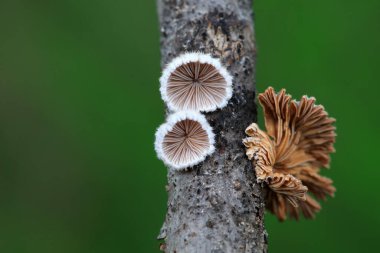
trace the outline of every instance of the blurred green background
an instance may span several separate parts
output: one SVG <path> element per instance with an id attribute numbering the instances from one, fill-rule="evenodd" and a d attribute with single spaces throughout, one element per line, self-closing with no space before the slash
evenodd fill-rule
<path id="1" fill-rule="evenodd" d="M 156 157 L 153 148 L 154 131 L 164 120 L 163 106 L 158 89 L 158 78 L 160 74 L 159 35 L 155 1 L 130 1 L 70 0 L 58 1 L 36 0 L 0 0 L 0 253 L 15 253 L 158 252 L 157 236 L 166 211 L 166 169 Z M 295 98 L 305 94 L 316 97 L 337 120 L 337 153 L 332 156 L 332 169 L 324 173 L 334 179 L 337 190 L 336 197 L 326 202 L 315 220 L 288 221 L 280 224 L 271 214 L 266 215 L 270 252 L 369 252 L 377 250 L 380 222 L 379 189 L 379 132 L 380 0 L 355 1 L 351 0 L 258 0 L 254 2 L 258 51 L 257 66 L 257 89 L 262 92 L 269 84 L 279 89 L 284 86 Z"/>

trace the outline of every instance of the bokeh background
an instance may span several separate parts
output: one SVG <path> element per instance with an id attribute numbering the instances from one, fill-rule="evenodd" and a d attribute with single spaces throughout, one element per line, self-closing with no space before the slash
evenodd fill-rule
<path id="1" fill-rule="evenodd" d="M 160 74 L 159 35 L 155 1 L 139 1 L 67 0 L 61 1 L 33 0 L 0 0 L 0 253 L 13 253 L 158 252 L 157 236 L 166 211 L 166 167 L 154 156 L 153 143 L 155 128 L 164 121 L 164 108 L 158 90 L 158 78 Z M 380 222 L 379 189 L 379 131 L 380 1 L 376 0 L 256 0 L 254 4 L 258 50 L 257 67 L 257 89 L 262 92 L 269 84 L 279 89 L 284 86 L 295 98 L 305 94 L 316 97 L 337 120 L 337 153 L 332 156 L 331 169 L 324 174 L 334 179 L 337 190 L 336 197 L 326 202 L 315 220 L 287 221 L 281 224 L 269 213 L 266 218 L 270 252 L 377 252 Z"/>

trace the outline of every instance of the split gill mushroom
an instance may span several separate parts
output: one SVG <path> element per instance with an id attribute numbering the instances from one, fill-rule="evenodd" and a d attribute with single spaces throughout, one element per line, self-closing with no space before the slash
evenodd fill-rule
<path id="1" fill-rule="evenodd" d="M 211 127 L 204 116 L 198 112 L 190 111 L 180 111 L 169 116 L 166 122 L 159 127 L 156 133 L 155 148 L 157 155 L 165 164 L 174 169 L 182 169 L 193 166 L 203 161 L 206 157 L 214 152 L 214 135 Z"/>
<path id="2" fill-rule="evenodd" d="M 222 64 L 219 59 L 213 58 L 211 55 L 198 52 L 185 53 L 173 59 L 164 69 L 160 81 L 160 90 L 162 98 L 168 106 L 169 110 L 173 111 L 192 110 L 196 111 L 209 112 L 225 106 L 232 95 L 232 77 L 227 70 Z"/>

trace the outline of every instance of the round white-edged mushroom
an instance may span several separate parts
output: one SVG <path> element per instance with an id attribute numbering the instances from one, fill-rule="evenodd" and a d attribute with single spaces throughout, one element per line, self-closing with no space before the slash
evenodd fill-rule
<path id="1" fill-rule="evenodd" d="M 156 133 L 155 149 L 159 158 L 167 165 L 175 169 L 181 169 L 193 166 L 203 161 L 206 157 L 214 152 L 214 135 L 211 127 L 208 123 L 204 115 L 194 111 L 180 111 L 169 116 L 166 123 L 162 124 L 158 129 Z"/>
<path id="2" fill-rule="evenodd" d="M 185 53 L 175 58 L 166 66 L 160 79 L 160 90 L 162 98 L 166 103 L 169 109 L 173 111 L 190 110 L 208 112 L 226 106 L 228 101 L 232 95 L 232 77 L 221 63 L 219 59 L 212 58 L 211 55 L 197 52 Z"/>

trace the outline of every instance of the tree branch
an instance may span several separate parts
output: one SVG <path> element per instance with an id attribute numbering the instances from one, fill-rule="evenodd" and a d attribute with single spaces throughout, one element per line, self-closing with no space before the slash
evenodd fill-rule
<path id="1" fill-rule="evenodd" d="M 215 252 L 267 252 L 266 232 L 263 224 L 264 214 L 264 202 L 262 186 L 257 183 L 251 163 L 247 160 L 242 140 L 245 136 L 244 130 L 251 123 L 256 121 L 256 106 L 254 102 L 255 95 L 253 82 L 255 59 L 255 47 L 253 33 L 252 0 L 158 0 L 158 8 L 161 32 L 161 44 L 162 66 L 181 53 L 188 51 L 201 51 L 220 58 L 234 78 L 234 94 L 226 108 L 205 114 L 216 135 L 216 152 L 201 164 L 183 172 L 168 171 L 168 209 L 165 222 L 157 239 L 165 239 L 165 252 L 183 252 L 188 253 Z"/>

